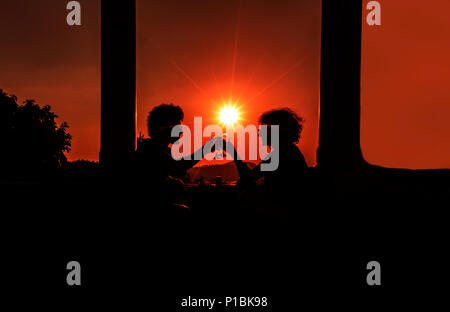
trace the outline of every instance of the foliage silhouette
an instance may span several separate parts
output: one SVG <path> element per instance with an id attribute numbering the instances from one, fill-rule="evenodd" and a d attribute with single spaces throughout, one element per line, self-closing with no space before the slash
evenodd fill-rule
<path id="1" fill-rule="evenodd" d="M 17 97 L 14 95 L 9 95 L 0 88 L 0 136 L 2 151 L 0 154 L 0 167 L 2 173 L 27 174 L 31 174 L 46 170 L 58 168 L 67 162 L 66 157 L 64 153 L 70 151 L 71 143 L 71 136 L 68 132 L 68 125 L 65 121 L 58 126 L 56 119 L 59 117 L 51 111 L 51 107 L 47 105 L 41 107 L 33 100 L 25 100 L 21 106 L 17 102 Z"/>

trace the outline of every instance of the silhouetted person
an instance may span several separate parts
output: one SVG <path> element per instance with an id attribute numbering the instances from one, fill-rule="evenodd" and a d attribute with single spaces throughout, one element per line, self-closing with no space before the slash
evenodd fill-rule
<path id="1" fill-rule="evenodd" d="M 194 154 L 191 155 L 190 160 L 176 160 L 172 157 L 170 145 L 176 142 L 179 138 L 171 135 L 173 127 L 180 125 L 184 117 L 183 110 L 178 106 L 171 104 L 163 104 L 154 108 L 149 114 L 147 120 L 149 139 L 141 139 L 135 154 L 135 170 L 140 181 L 151 187 L 159 198 L 173 202 L 177 200 L 183 190 L 183 183 L 181 179 L 185 175 L 187 170 L 193 167 L 199 160 L 194 160 Z"/>
<path id="2" fill-rule="evenodd" d="M 259 124 L 267 126 L 270 134 L 270 127 L 275 125 L 279 126 L 279 140 L 278 151 L 275 151 L 276 145 L 271 144 L 271 135 L 268 135 L 265 144 L 271 147 L 272 152 L 278 152 L 279 156 L 279 164 L 277 169 L 273 171 L 261 171 L 261 164 L 270 162 L 268 158 L 263 160 L 259 165 L 250 170 L 245 163 L 235 157 L 234 161 L 239 171 L 240 179 L 237 184 L 246 191 L 256 191 L 261 201 L 259 206 L 269 208 L 269 214 L 285 214 L 295 203 L 299 202 L 298 194 L 302 191 L 301 186 L 305 181 L 307 165 L 303 155 L 296 144 L 299 142 L 303 128 L 303 119 L 294 112 L 287 108 L 283 108 L 266 112 L 262 114 L 259 120 Z"/>

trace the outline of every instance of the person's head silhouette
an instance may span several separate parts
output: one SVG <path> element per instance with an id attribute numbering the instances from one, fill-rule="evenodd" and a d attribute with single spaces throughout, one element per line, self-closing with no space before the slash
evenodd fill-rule
<path id="1" fill-rule="evenodd" d="M 273 125 L 278 125 L 279 127 L 280 143 L 281 145 L 298 143 L 303 129 L 303 125 L 304 119 L 288 108 L 284 108 L 280 109 L 277 109 L 265 112 L 260 116 L 259 122 L 261 125 L 265 125 L 269 127 Z M 267 143 L 270 145 L 270 142 Z"/>
<path id="2" fill-rule="evenodd" d="M 179 125 L 182 121 L 184 117 L 183 110 L 178 106 L 171 104 L 162 104 L 155 107 L 150 111 L 147 120 L 148 133 L 152 140 L 160 144 L 164 145 L 168 145 L 175 142 L 179 138 L 171 137 L 171 132 L 173 127 Z"/>

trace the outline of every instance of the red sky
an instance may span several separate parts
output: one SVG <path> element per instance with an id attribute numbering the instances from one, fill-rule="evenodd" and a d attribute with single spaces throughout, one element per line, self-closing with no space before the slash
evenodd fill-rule
<path id="1" fill-rule="evenodd" d="M 270 109 L 285 107 L 292 108 L 306 119 L 304 135 L 300 145 L 309 163 L 314 165 L 317 140 L 318 122 L 320 35 L 321 4 L 318 0 L 298 1 L 269 1 L 249 0 L 240 2 L 235 0 L 196 1 L 147 1 L 139 0 L 138 9 L 138 130 L 146 132 L 145 118 L 151 108 L 162 103 L 172 103 L 182 106 L 185 112 L 185 124 L 192 126 L 194 116 L 202 116 L 205 124 L 216 123 L 217 101 L 220 105 L 223 99 L 239 100 L 243 112 L 244 124 L 256 123 L 261 113 Z"/>
<path id="2" fill-rule="evenodd" d="M 72 151 L 68 155 L 68 159 L 98 159 L 100 126 L 100 1 L 82 0 L 82 27 L 69 27 L 66 22 L 66 5 L 69 1 L 57 0 L 1 0 L 0 19 L 0 87 L 7 92 L 16 94 L 21 101 L 27 98 L 35 99 L 41 105 L 49 104 L 62 121 L 68 121 L 72 137 Z"/>
<path id="3" fill-rule="evenodd" d="M 246 123 L 254 123 L 264 110 L 288 106 L 305 117 L 306 121 L 301 147 L 309 164 L 314 164 L 318 127 L 320 32 L 320 0 L 265 1 L 244 0 L 240 9 L 237 0 L 148 1 L 138 0 L 138 130 L 145 132 L 145 117 L 152 107 L 166 101 L 181 105 L 185 111 L 185 123 L 191 124 L 194 116 L 202 116 L 206 123 L 214 122 L 216 108 L 212 101 L 239 95 Z M 450 23 L 446 15 L 450 8 L 447 0 L 434 0 L 433 5 L 417 0 L 382 1 L 382 26 L 370 28 L 363 22 L 362 117 L 361 142 L 364 155 L 369 162 L 391 167 L 424 168 L 450 167 L 450 104 L 450 93 L 447 86 L 450 72 L 450 40 Z M 0 88 L 17 95 L 19 99 L 32 98 L 43 104 L 49 104 L 60 117 L 60 121 L 68 121 L 73 139 L 73 147 L 68 159 L 98 159 L 100 124 L 100 0 L 82 0 L 82 27 L 66 26 L 66 1 L 1 0 L 0 21 L 0 34 L 2 41 L 0 52 Z"/>

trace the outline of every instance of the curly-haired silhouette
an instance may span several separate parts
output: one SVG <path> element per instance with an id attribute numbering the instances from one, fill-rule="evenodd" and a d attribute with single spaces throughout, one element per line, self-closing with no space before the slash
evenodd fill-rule
<path id="1" fill-rule="evenodd" d="M 279 147 L 280 163 L 278 169 L 273 172 L 273 175 L 267 175 L 271 179 L 286 179 L 296 174 L 301 170 L 307 168 L 307 165 L 303 155 L 300 150 L 295 144 L 299 142 L 303 128 L 304 119 L 288 108 L 283 108 L 269 111 L 262 114 L 259 120 L 260 124 L 268 126 L 277 125 L 279 126 Z M 270 140 L 267 144 L 270 145 Z"/>
<path id="2" fill-rule="evenodd" d="M 300 150 L 295 144 L 299 142 L 303 128 L 304 119 L 288 108 L 283 108 L 265 112 L 260 116 L 259 123 L 268 127 L 277 125 L 279 128 L 279 144 L 278 148 L 279 158 L 279 165 L 277 169 L 273 171 L 261 171 L 261 164 L 250 170 L 245 163 L 238 159 L 238 157 L 234 157 L 234 161 L 238 169 L 240 177 L 238 185 L 248 191 L 257 191 L 256 199 L 262 203 L 258 206 L 272 209 L 276 206 L 279 211 L 274 211 L 277 215 L 281 209 L 289 208 L 290 202 L 295 201 L 293 197 L 294 189 L 299 189 L 300 182 L 305 180 L 307 165 L 303 155 Z M 265 144 L 274 148 L 271 144 L 270 139 L 269 135 Z M 261 163 L 269 162 L 268 158 L 261 161 Z M 255 187 L 262 184 L 261 188 Z"/>
<path id="3" fill-rule="evenodd" d="M 263 113 L 259 119 L 259 123 L 265 125 L 278 125 L 280 128 L 280 140 L 284 143 L 298 143 L 300 139 L 303 128 L 304 119 L 288 108 L 281 109 L 277 109 L 268 111 Z"/>

